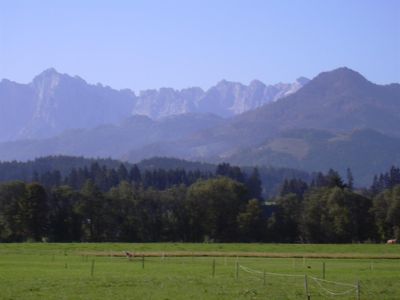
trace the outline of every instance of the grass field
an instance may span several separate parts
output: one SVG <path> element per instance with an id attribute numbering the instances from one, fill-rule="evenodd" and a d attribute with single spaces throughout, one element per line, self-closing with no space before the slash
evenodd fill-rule
<path id="1" fill-rule="evenodd" d="M 312 299 L 356 299 L 356 281 L 360 280 L 360 299 L 400 299 L 400 245 L 288 245 L 266 244 L 136 244 L 30 244 L 0 244 L 0 299 L 252 299 L 306 299 L 304 274 L 307 274 L 308 289 Z M 118 256 L 125 250 L 135 252 L 137 256 L 131 260 Z M 330 282 L 317 280 L 323 277 L 323 263 L 325 263 L 325 279 Z M 183 253 L 190 256 L 178 257 L 168 256 Z M 256 257 L 263 253 L 267 253 L 274 257 Z M 333 296 L 329 292 L 346 294 Z M 213 264 L 216 268 L 213 275 Z M 341 285 L 329 281 L 346 284 Z M 208 254 L 217 256 L 203 256 Z M 143 261 L 142 254 L 146 255 Z"/>

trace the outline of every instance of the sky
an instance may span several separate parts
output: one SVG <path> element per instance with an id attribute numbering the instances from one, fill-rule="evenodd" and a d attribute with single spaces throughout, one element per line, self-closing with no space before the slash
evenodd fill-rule
<path id="1" fill-rule="evenodd" d="M 0 77 L 23 83 L 30 82 L 35 75 L 50 67 L 56 68 L 59 72 L 80 76 L 90 83 L 101 83 L 117 88 L 129 88 L 137 91 L 149 88 L 172 87 L 179 89 L 194 86 L 208 88 L 223 79 L 245 83 L 258 79 L 269 84 L 280 82 L 292 82 L 300 76 L 313 77 L 322 72 L 345 66 L 358 71 L 371 81 L 382 84 L 400 81 L 400 1 L 394 0 L 371 1 L 367 0 L 275 0 L 242 0 L 188 0 L 184 1 L 154 0 L 131 1 L 115 0 L 104 1 L 100 0 L 42 0 L 38 1 L 0 0 Z"/>

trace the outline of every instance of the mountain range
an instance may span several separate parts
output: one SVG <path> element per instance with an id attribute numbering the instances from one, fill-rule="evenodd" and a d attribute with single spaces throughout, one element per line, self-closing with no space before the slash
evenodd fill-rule
<path id="1" fill-rule="evenodd" d="M 171 88 L 162 88 L 158 90 L 148 90 L 141 92 L 134 102 L 133 114 L 141 114 L 156 119 L 167 116 L 188 113 L 212 113 L 224 117 L 229 117 L 240 114 L 246 111 L 251 110 L 290 94 L 294 93 L 309 81 L 307 78 L 299 77 L 294 83 L 288 84 L 281 83 L 273 85 L 266 85 L 258 80 L 252 80 L 248 86 L 240 83 L 223 80 L 217 83 L 216 85 L 205 91 L 197 87 L 185 89 L 179 91 Z"/>
<path id="2" fill-rule="evenodd" d="M 252 81 L 249 86 L 224 80 L 206 91 L 196 87 L 180 90 L 169 88 L 141 91 L 138 97 L 131 89 L 117 90 L 99 84 L 95 85 L 89 84 L 78 76 L 73 77 L 66 74 L 61 74 L 52 68 L 46 70 L 37 76 L 28 84 L 20 84 L 4 79 L 0 83 L 0 141 L 5 141 L 27 139 L 39 139 L 53 137 L 67 130 L 74 129 L 89 129 L 101 125 L 119 123 L 133 115 L 143 115 L 155 119 L 176 115 L 192 113 L 211 113 L 223 117 L 229 117 L 260 106 L 296 91 L 309 80 L 300 77 L 294 84 L 286 84 L 266 85 L 256 80 Z"/>
<path id="3" fill-rule="evenodd" d="M 327 72 L 322 72 L 310 81 L 302 78 L 291 84 L 266 85 L 256 80 L 247 85 L 223 81 L 206 91 L 199 88 L 191 88 L 178 91 L 167 88 L 144 91 L 137 96 L 130 90 L 119 91 L 100 85 L 90 85 L 78 77 L 71 77 L 51 69 L 44 72 L 27 85 L 19 84 L 4 80 L 0 84 L 0 105 L 5 108 L 0 111 L 0 138 L 6 142 L 0 143 L 0 160 L 25 160 L 40 156 L 58 154 L 116 158 L 133 162 L 156 156 L 165 156 L 212 162 L 226 161 L 241 165 L 271 166 L 303 169 L 309 171 L 325 171 L 330 168 L 336 169 L 344 174 L 347 168 L 351 168 L 358 184 L 367 185 L 375 174 L 384 171 L 393 164 L 400 164 L 400 85 L 396 83 L 385 85 L 374 84 L 355 71 L 347 68 L 340 68 Z M 15 118 L 11 117 L 19 110 L 24 110 Z"/>

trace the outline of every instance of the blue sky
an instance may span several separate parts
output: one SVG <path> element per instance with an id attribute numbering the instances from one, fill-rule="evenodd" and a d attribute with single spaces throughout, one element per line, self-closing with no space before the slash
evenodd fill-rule
<path id="1" fill-rule="evenodd" d="M 50 66 L 61 72 L 80 76 L 91 83 L 99 82 L 118 88 L 130 88 L 136 91 L 143 89 L 167 86 L 178 88 L 193 86 L 209 87 L 222 79 L 247 83 L 253 79 L 259 79 L 267 83 L 290 82 L 301 76 L 312 77 L 323 71 L 345 66 L 355 69 L 372 81 L 379 83 L 400 82 L 400 1 L 338 0 L 307 0 L 253 1 L 217 0 L 185 1 L 153 0 L 133 1 L 71 0 L 67 1 L 47 0 L 36 1 L 0 0 L 0 78 L 7 78 L 19 82 L 29 82 L 34 76 Z"/>

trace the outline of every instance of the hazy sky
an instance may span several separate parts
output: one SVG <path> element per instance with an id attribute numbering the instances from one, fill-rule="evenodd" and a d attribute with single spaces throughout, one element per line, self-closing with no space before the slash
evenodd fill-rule
<path id="1" fill-rule="evenodd" d="M 268 83 L 290 82 L 301 76 L 313 77 L 321 71 L 347 66 L 360 72 L 372 81 L 379 83 L 400 82 L 400 1 L 339 0 L 243 1 L 226 0 L 172 1 L 165 0 L 153 1 L 45 0 L 36 1 L 0 0 L 0 78 L 7 78 L 19 82 L 29 82 L 33 76 L 50 67 L 54 67 L 60 72 L 78 75 L 92 83 L 100 82 L 118 88 L 131 88 L 136 91 L 141 89 L 168 86 L 179 88 L 194 86 L 208 87 L 223 79 L 246 83 L 256 78 Z"/>

